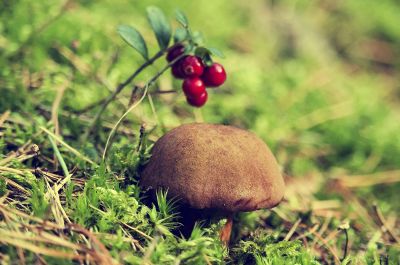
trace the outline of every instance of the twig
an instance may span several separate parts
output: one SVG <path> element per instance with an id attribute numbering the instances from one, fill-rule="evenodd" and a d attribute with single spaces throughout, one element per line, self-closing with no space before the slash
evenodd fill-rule
<path id="1" fill-rule="evenodd" d="M 85 228 L 84 228 L 77 224 L 70 224 L 69 226 L 72 230 L 84 235 L 87 236 L 94 245 L 97 246 L 98 250 L 100 253 L 101 260 L 100 264 L 110 264 L 110 265 L 115 263 L 109 252 L 105 246 L 99 241 L 95 235 Z"/>
<path id="2" fill-rule="evenodd" d="M 139 152 L 143 143 L 145 137 L 146 129 L 146 124 L 143 123 L 140 128 L 140 133 L 139 140 L 136 150 L 136 152 Z"/>
<path id="3" fill-rule="evenodd" d="M 308 228 L 307 232 L 304 233 L 296 237 L 295 240 L 305 239 L 306 238 L 310 235 L 317 231 L 318 227 L 319 229 L 319 224 L 315 224 L 313 227 L 309 228 Z"/>
<path id="4" fill-rule="evenodd" d="M 0 175 L 0 178 L 4 179 L 6 182 L 6 183 L 15 188 L 21 191 L 27 195 L 30 195 L 30 192 L 23 187 L 19 184 L 15 182 L 14 181 L 9 179 L 2 175 Z M 0 166 L 0 171 L 14 173 L 14 174 L 23 175 L 23 172 L 21 171 L 6 167 Z"/>
<path id="5" fill-rule="evenodd" d="M 370 227 L 374 228 L 376 227 L 376 223 L 372 220 L 370 215 L 365 207 L 359 198 L 353 194 L 351 190 L 347 187 L 343 185 L 342 184 L 339 180 L 334 180 L 332 184 L 332 188 L 342 195 L 348 205 L 355 209 L 357 209 L 353 212 L 358 215 L 360 220 Z"/>
<path id="6" fill-rule="evenodd" d="M 283 241 L 289 241 L 292 236 L 296 230 L 298 226 L 301 222 L 301 218 L 299 218 L 294 224 L 291 228 L 288 233 L 285 237 Z"/>
<path id="7" fill-rule="evenodd" d="M 0 229 L 0 233 L 5 236 L 11 237 L 15 239 L 19 239 L 24 240 L 36 242 L 48 243 L 76 250 L 82 250 L 80 246 L 72 243 L 63 239 L 59 237 L 46 232 L 39 228 L 29 227 L 31 232 L 37 232 L 33 230 L 41 231 L 40 232 L 40 237 L 33 237 L 30 233 L 26 233 L 18 231 L 8 231 L 4 229 Z"/>
<path id="8" fill-rule="evenodd" d="M 12 180 L 9 179 L 3 176 L 0 176 L 0 178 L 4 179 L 6 182 L 6 183 L 15 188 L 19 190 L 28 195 L 30 195 L 30 192 L 17 183 Z"/>
<path id="9" fill-rule="evenodd" d="M 145 252 L 144 248 L 140 245 L 139 241 L 133 238 L 132 235 L 128 232 L 122 227 L 121 228 L 121 229 L 126 236 L 127 236 L 131 243 L 132 248 L 136 251 L 137 248 L 142 252 L 144 253 Z"/>
<path id="10" fill-rule="evenodd" d="M 52 173 L 43 171 L 42 169 L 38 168 L 34 169 L 30 169 L 31 172 L 37 175 L 38 174 L 45 176 L 50 179 L 56 181 L 58 181 L 62 179 L 65 179 L 65 177 Z M 83 185 L 85 182 L 85 180 L 80 178 L 72 178 L 71 176 L 71 180 L 80 185 Z"/>
<path id="11" fill-rule="evenodd" d="M 26 157 L 22 158 L 21 157 L 26 155 L 32 152 L 32 148 L 33 149 L 35 145 L 29 145 L 31 144 L 31 140 L 28 140 L 25 144 L 20 147 L 15 151 L 10 152 L 4 159 L 0 160 L 0 165 L 6 165 L 14 159 L 18 159 L 18 160 L 22 161 L 29 158 Z"/>
<path id="12" fill-rule="evenodd" d="M 385 219 L 383 215 L 380 210 L 376 204 L 374 204 L 373 207 L 374 212 L 378 220 L 378 225 L 380 225 L 383 231 L 384 232 L 386 232 L 396 243 L 400 243 L 400 240 L 391 229 L 387 224 Z"/>
<path id="13" fill-rule="evenodd" d="M 71 252 L 67 252 L 61 251 L 55 249 L 45 248 L 39 246 L 35 244 L 28 243 L 25 241 L 16 240 L 15 238 L 6 237 L 2 235 L 0 239 L 0 242 L 4 243 L 25 249 L 38 254 L 41 254 L 55 257 L 62 258 L 77 260 L 84 260 L 89 257 L 82 256 L 78 254 L 75 254 Z"/>
<path id="14" fill-rule="evenodd" d="M 90 264 L 119 264 L 117 261 L 113 260 L 105 246 L 97 239 L 95 235 L 86 229 L 74 224 L 68 224 L 65 226 L 60 226 L 50 221 L 28 215 L 18 210 L 0 204 L 0 212 L 8 224 L 13 222 L 13 227 L 17 230 L 12 230 L 0 228 L 0 242 L 12 245 L 17 248 L 25 249 L 35 253 L 61 258 L 73 259 Z M 67 229 L 71 234 L 76 232 L 86 242 L 87 246 L 78 243 L 74 243 L 64 239 L 62 234 L 55 232 L 64 231 Z M 32 233 L 24 233 L 27 229 Z M 32 221 L 38 224 L 32 224 Z M 52 232 L 45 232 L 49 230 Z"/>
<path id="15" fill-rule="evenodd" d="M 335 250 L 328 244 L 327 240 L 325 240 L 318 232 L 314 232 L 313 230 L 312 234 L 314 234 L 322 243 L 331 253 L 334 259 L 335 263 L 336 264 L 340 264 L 340 260 Z"/>
<path id="16" fill-rule="evenodd" d="M 400 170 L 391 170 L 393 171 L 378 172 L 378 173 L 363 175 L 342 176 L 337 178 L 341 183 L 344 186 L 351 188 L 364 187 L 382 184 L 388 184 L 398 182 L 400 182 Z"/>
<path id="17" fill-rule="evenodd" d="M 130 106 L 136 101 L 137 97 L 136 95 L 139 89 L 142 89 L 143 87 L 138 85 L 134 85 L 134 86 L 131 93 L 128 104 L 128 108 Z"/>
<path id="18" fill-rule="evenodd" d="M 153 238 L 140 230 L 127 224 L 123 222 L 119 222 L 123 225 L 129 229 L 132 230 L 145 238 L 151 240 L 153 240 Z"/>
<path id="19" fill-rule="evenodd" d="M 35 255 L 38 260 L 39 263 L 40 261 L 40 264 L 44 265 L 48 265 L 48 264 L 40 255 L 36 254 Z"/>
<path id="20" fill-rule="evenodd" d="M 47 186 L 47 191 L 45 194 L 45 198 L 50 201 L 50 207 L 55 221 L 58 225 L 63 226 L 65 225 L 63 217 L 69 223 L 71 222 L 65 212 L 60 202 L 58 193 L 56 194 L 52 188 L 47 178 L 44 178 L 45 181 Z"/>
<path id="21" fill-rule="evenodd" d="M 162 94 L 168 94 L 177 93 L 177 91 L 175 90 L 159 90 L 149 93 L 153 95 Z"/>
<path id="22" fill-rule="evenodd" d="M 45 223 L 48 228 L 52 229 L 61 230 L 65 228 L 66 227 L 63 227 L 51 222 L 45 222 L 40 218 L 30 215 L 16 209 L 14 209 L 3 204 L 0 204 L 0 212 L 4 215 L 6 215 L 13 214 L 19 217 L 24 218 L 31 221 L 38 223 L 43 224 Z"/>
<path id="23" fill-rule="evenodd" d="M 20 264 L 22 265 L 26 265 L 26 262 L 23 249 L 19 247 L 17 247 L 17 252 L 19 259 Z"/>

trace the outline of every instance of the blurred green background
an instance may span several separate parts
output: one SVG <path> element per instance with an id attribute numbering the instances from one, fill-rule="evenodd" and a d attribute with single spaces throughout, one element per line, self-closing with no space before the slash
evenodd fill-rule
<path id="1" fill-rule="evenodd" d="M 1 0 L 0 8 L 0 114 L 10 109 L 17 121 L 43 125 L 58 88 L 67 82 L 67 88 L 62 103 L 61 132 L 72 146 L 91 151 L 94 158 L 99 157 L 97 145 L 104 147 L 107 132 L 99 132 L 82 147 L 77 140 L 88 122 L 95 112 L 89 111 L 77 118 L 76 113 L 109 94 L 117 83 L 124 81 L 144 60 L 117 35 L 116 28 L 120 23 L 137 27 L 147 41 L 151 55 L 158 51 L 158 45 L 145 18 L 145 8 L 151 4 L 161 8 L 171 20 L 175 29 L 178 25 L 174 20 L 174 9 L 179 8 L 187 14 L 192 28 L 202 32 L 207 44 L 223 51 L 227 58 L 217 60 L 223 64 L 228 74 L 227 82 L 220 88 L 210 91 L 207 105 L 200 110 L 196 110 L 187 105 L 180 89 L 181 84 L 167 73 L 162 76 L 156 87 L 161 90 L 177 90 L 176 94 L 154 95 L 155 116 L 147 100 L 131 113 L 124 127 L 137 133 L 142 122 L 153 128 L 152 139 L 156 139 L 166 131 L 181 124 L 196 121 L 229 124 L 252 130 L 269 144 L 288 178 L 298 178 L 317 186 L 311 193 L 318 199 L 338 198 L 336 194 L 329 194 L 332 181 L 343 176 L 360 175 L 369 180 L 376 177 L 378 185 L 353 184 L 355 194 L 367 202 L 376 202 L 385 214 L 400 212 L 399 176 L 400 170 L 400 2 L 393 0 L 308 1 L 304 0 L 263 1 L 259 0 L 141 1 L 93 1 L 89 0 L 71 1 L 64 10 L 62 1 Z M 122 115 L 132 93 L 129 86 L 103 116 L 105 123 L 112 124 Z M 138 84 L 143 83 L 166 64 L 164 60 L 159 60 L 134 81 Z M 116 144 L 126 144 L 132 141 L 132 136 L 120 134 Z M 343 207 L 343 215 L 352 216 L 352 208 Z M 289 204 L 298 205 L 302 203 L 289 196 Z M 15 139 L 17 145 L 27 139 Z"/>

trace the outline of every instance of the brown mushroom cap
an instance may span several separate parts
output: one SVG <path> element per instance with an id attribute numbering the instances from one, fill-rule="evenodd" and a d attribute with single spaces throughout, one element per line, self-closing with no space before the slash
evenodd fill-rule
<path id="1" fill-rule="evenodd" d="M 154 189 L 167 188 L 168 194 L 180 198 L 182 202 L 196 209 L 213 209 L 225 212 L 251 211 L 263 208 L 272 208 L 280 202 L 284 193 L 284 182 L 279 170 L 278 165 L 273 155 L 265 143 L 253 133 L 230 126 L 195 123 L 184 125 L 173 129 L 158 140 L 153 147 L 151 159 L 141 175 L 141 186 Z"/>

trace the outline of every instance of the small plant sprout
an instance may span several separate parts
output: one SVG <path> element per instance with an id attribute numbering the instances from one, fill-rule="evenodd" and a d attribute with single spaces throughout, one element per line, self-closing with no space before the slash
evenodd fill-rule
<path id="1" fill-rule="evenodd" d="M 183 225 L 192 228 L 195 220 L 194 216 L 196 212 L 203 216 L 219 216 L 228 219 L 220 234 L 221 240 L 227 245 L 229 241 L 233 223 L 233 215 L 238 212 L 252 211 L 265 208 L 271 208 L 277 205 L 282 199 L 284 192 L 284 182 L 279 170 L 278 165 L 272 153 L 262 140 L 252 133 L 231 126 L 204 124 L 197 123 L 180 126 L 167 133 L 156 142 L 152 151 L 152 157 L 141 175 L 141 187 L 153 190 L 161 188 L 168 189 L 169 195 L 179 198 L 183 216 Z"/>

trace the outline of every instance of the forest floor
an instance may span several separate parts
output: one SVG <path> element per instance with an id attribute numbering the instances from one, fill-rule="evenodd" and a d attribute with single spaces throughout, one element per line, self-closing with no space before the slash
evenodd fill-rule
<path id="1" fill-rule="evenodd" d="M 0 2 L 0 259 L 3 264 L 400 264 L 400 31 L 398 17 L 400 6 L 398 1 L 353 0 L 349 1 L 252 1 L 251 5 L 240 0 L 192 1 L 42 1 L 17 0 Z M 139 169 L 150 154 L 152 144 L 170 129 L 189 122 L 205 122 L 234 125 L 254 132 L 268 144 L 281 166 L 287 186 L 284 201 L 274 209 L 240 214 L 235 217 L 235 228 L 230 247 L 226 249 L 219 240 L 219 230 L 226 220 L 219 220 L 197 226 L 189 239 L 171 234 L 179 224 L 179 214 L 164 193 L 159 193 L 155 205 L 144 205 L 138 184 Z M 181 84 L 166 71 L 140 102 L 141 86 L 165 66 L 165 59 L 158 60 L 129 84 L 107 108 L 93 130 L 89 130 L 105 98 L 143 63 L 143 59 L 118 36 L 116 29 L 120 23 L 138 27 L 147 43 L 150 55 L 158 53 L 157 42 L 146 20 L 146 7 L 151 4 L 161 7 L 175 28 L 174 11 L 177 7 L 186 13 L 193 29 L 201 31 L 209 44 L 224 52 L 226 58 L 220 59 L 228 74 L 227 82 L 220 88 L 210 91 L 207 105 L 197 110 L 187 104 L 180 88 Z M 134 103 L 138 103 L 116 130 L 106 157 L 102 159 L 108 137 L 117 120 Z"/>

